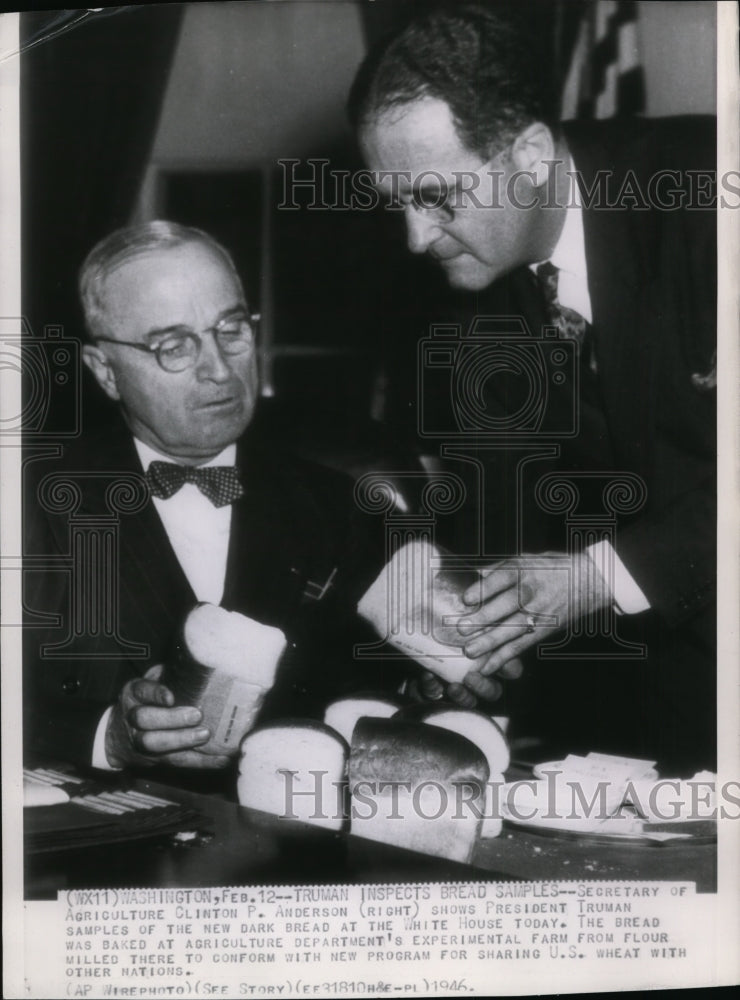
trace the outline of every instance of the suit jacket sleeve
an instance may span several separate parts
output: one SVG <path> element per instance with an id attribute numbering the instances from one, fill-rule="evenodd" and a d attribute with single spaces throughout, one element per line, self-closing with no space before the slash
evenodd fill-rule
<path id="1" fill-rule="evenodd" d="M 617 543 L 618 554 L 649 601 L 652 608 L 671 625 L 677 625 L 714 600 L 716 585 L 715 533 L 716 505 L 714 479 L 679 497 L 668 508 L 649 515 L 619 533 Z"/>
<path id="2" fill-rule="evenodd" d="M 118 691 L 130 674 L 123 663 L 110 660 L 82 660 L 53 657 L 53 647 L 64 639 L 64 630 L 54 626 L 54 618 L 64 623 L 69 621 L 70 596 L 67 571 L 62 568 L 50 568 L 53 560 L 64 555 L 49 523 L 41 514 L 34 513 L 27 517 L 26 550 L 48 560 L 46 567 L 27 569 L 24 575 L 24 603 L 26 618 L 24 633 L 24 681 L 23 685 L 24 743 L 27 752 L 34 756 L 58 758 L 84 765 L 91 764 L 95 732 L 105 708 L 113 702 Z M 40 624 L 39 615 L 54 616 Z"/>

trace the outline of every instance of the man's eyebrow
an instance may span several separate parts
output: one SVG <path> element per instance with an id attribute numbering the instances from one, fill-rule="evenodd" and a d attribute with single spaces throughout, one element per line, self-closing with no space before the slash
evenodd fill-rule
<path id="1" fill-rule="evenodd" d="M 191 333 L 195 332 L 192 328 L 184 324 L 173 324 L 166 327 L 158 327 L 149 329 L 144 336 L 144 341 L 151 341 L 155 339 L 169 334 L 178 333 Z M 246 303 L 240 303 L 235 305 L 228 307 L 220 312 L 212 326 L 216 326 L 225 320 L 234 316 L 247 314 Z"/>
<path id="2" fill-rule="evenodd" d="M 242 316 L 248 315 L 246 303 L 241 302 L 225 309 L 219 314 L 214 325 L 216 325 L 224 320 L 232 317 L 241 315 Z"/>

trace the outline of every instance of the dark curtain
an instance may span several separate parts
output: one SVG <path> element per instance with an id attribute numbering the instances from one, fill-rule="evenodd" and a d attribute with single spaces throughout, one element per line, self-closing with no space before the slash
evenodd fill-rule
<path id="1" fill-rule="evenodd" d="M 147 7 L 117 7 L 93 14 L 46 41 L 37 41 L 58 27 L 60 12 L 22 15 L 21 39 L 34 43 L 21 57 L 21 131 L 23 288 L 24 312 L 37 338 L 47 324 L 63 324 L 65 335 L 81 336 L 81 316 L 76 297 L 76 276 L 80 263 L 93 244 L 113 228 L 128 223 L 155 133 L 183 10 L 180 5 L 158 5 Z"/>

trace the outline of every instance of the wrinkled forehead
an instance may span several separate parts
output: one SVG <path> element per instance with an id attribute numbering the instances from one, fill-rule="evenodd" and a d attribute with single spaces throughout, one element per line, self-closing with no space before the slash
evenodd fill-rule
<path id="1" fill-rule="evenodd" d="M 193 242 L 171 247 L 148 249 L 126 259 L 108 273 L 100 290 L 102 308 L 108 320 L 115 324 L 131 319 L 147 325 L 209 322 L 212 314 L 244 303 L 244 294 L 238 277 L 228 261 L 215 249 L 203 243 Z"/>
<path id="2" fill-rule="evenodd" d="M 106 299 L 116 298 L 120 294 L 131 294 L 138 297 L 159 291 L 172 294 L 178 289 L 185 290 L 190 287 L 222 289 L 238 289 L 241 294 L 241 283 L 230 261 L 216 248 L 197 241 L 175 245 L 143 249 L 114 264 L 103 277 L 101 291 Z"/>
<path id="3" fill-rule="evenodd" d="M 106 269 L 105 277 L 110 283 L 127 278 L 131 271 L 145 271 L 156 274 L 167 274 L 171 276 L 176 274 L 191 275 L 202 273 L 212 276 L 221 271 L 238 281 L 234 268 L 226 254 L 217 247 L 198 240 L 194 240 L 171 245 L 136 248 L 121 258 L 110 263 Z"/>

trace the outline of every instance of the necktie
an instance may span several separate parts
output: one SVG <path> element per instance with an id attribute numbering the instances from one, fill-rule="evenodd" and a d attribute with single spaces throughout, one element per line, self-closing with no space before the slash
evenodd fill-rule
<path id="1" fill-rule="evenodd" d="M 223 507 L 233 502 L 244 494 L 237 469 L 231 466 L 194 467 L 159 461 L 154 461 L 149 465 L 146 475 L 147 484 L 155 498 L 168 499 L 180 490 L 186 482 L 195 484 L 202 494 L 210 500 L 215 507 Z"/>
<path id="2" fill-rule="evenodd" d="M 589 329 L 589 325 L 585 318 L 574 310 L 562 305 L 558 299 L 558 279 L 559 269 L 549 261 L 537 266 L 536 273 L 543 294 L 548 321 L 551 325 L 555 326 L 564 338 L 576 341 L 579 345 L 583 345 Z"/>

